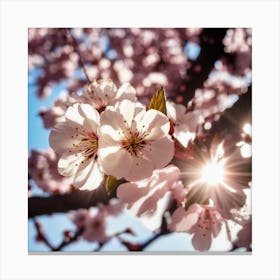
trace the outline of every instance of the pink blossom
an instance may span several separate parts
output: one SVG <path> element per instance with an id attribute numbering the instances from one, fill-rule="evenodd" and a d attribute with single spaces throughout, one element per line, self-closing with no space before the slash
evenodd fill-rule
<path id="1" fill-rule="evenodd" d="M 188 143 L 194 139 L 196 135 L 197 127 L 198 129 L 199 124 L 203 123 L 203 117 L 197 112 L 186 112 L 186 108 L 184 105 L 178 104 L 173 103 L 175 102 L 168 101 L 166 102 L 167 110 L 167 115 L 173 124 L 174 130 L 173 136 L 185 147 L 187 147 Z"/>
<path id="2" fill-rule="evenodd" d="M 100 203 L 97 207 L 92 207 L 89 209 L 79 209 L 73 213 L 70 214 L 70 218 L 77 228 L 84 230 L 82 235 L 84 239 L 91 242 L 95 242 L 104 243 L 110 239 L 111 237 L 107 230 L 108 220 L 113 217 L 118 216 L 122 211 L 124 206 L 122 202 L 117 199 L 111 199 L 108 204 L 104 204 Z"/>
<path id="3" fill-rule="evenodd" d="M 244 224 L 242 229 L 238 232 L 237 237 L 237 238 L 234 242 L 235 246 L 239 247 L 244 247 L 248 250 L 246 251 L 251 251 L 252 249 L 252 219 L 250 219 Z"/>
<path id="4" fill-rule="evenodd" d="M 100 211 L 105 213 L 109 216 L 116 216 L 120 214 L 123 211 L 124 207 L 124 203 L 118 199 L 114 198 L 111 198 L 108 204 L 99 204 L 98 206 L 100 210 Z"/>
<path id="5" fill-rule="evenodd" d="M 171 222 L 168 226 L 171 231 L 182 232 L 193 234 L 192 241 L 194 248 L 201 251 L 209 250 L 212 242 L 213 238 L 217 237 L 220 231 L 222 226 L 223 218 L 216 208 L 208 206 L 196 204 L 194 204 L 187 209 L 186 211 L 183 206 L 178 207 L 173 214 L 171 218 Z"/>
<path id="6" fill-rule="evenodd" d="M 85 229 L 83 233 L 83 237 L 84 239 L 89 241 L 94 242 L 104 243 L 110 238 L 106 230 L 106 217 L 103 213 L 99 212 L 97 214 L 93 215 L 91 215 L 86 219 L 85 224 Z"/>
<path id="7" fill-rule="evenodd" d="M 102 79 L 104 80 L 94 81 L 89 85 L 85 87 L 80 99 L 84 103 L 88 103 L 92 105 L 96 109 L 100 111 L 104 110 L 108 106 L 113 106 L 118 102 L 125 99 L 133 101 L 136 101 L 136 92 L 134 88 L 128 83 L 124 83 L 118 90 L 116 86 L 110 79 Z"/>
<path id="8" fill-rule="evenodd" d="M 62 92 L 56 100 L 52 105 L 53 106 L 49 109 L 43 108 L 41 109 L 39 114 L 43 121 L 44 127 L 45 128 L 53 128 L 57 123 L 65 121 L 65 113 L 68 108 L 74 104 L 78 102 L 78 101 L 75 95 L 70 95 L 66 92 Z"/>
<path id="9" fill-rule="evenodd" d="M 142 104 L 124 100 L 114 107 L 109 107 L 100 115 L 100 130 L 101 132 L 99 142 L 99 157 L 104 171 L 107 175 L 111 175 L 117 178 L 125 178 L 126 180 L 133 181 L 142 179 L 152 175 L 153 170 L 157 168 L 161 168 L 167 165 L 174 155 L 174 144 L 169 135 L 169 120 L 163 113 L 152 109 L 147 111 Z"/>
<path id="10" fill-rule="evenodd" d="M 148 178 L 137 181 L 122 184 L 118 187 L 117 192 L 117 196 L 121 201 L 125 202 L 128 209 L 129 209 L 138 216 L 145 215 L 152 215 L 156 212 L 158 205 L 158 201 L 162 199 L 167 192 L 174 192 L 176 198 L 180 200 L 182 199 L 183 188 L 184 188 L 182 184 L 179 180 L 180 174 L 180 170 L 176 166 L 172 165 L 168 165 L 167 167 L 160 169 L 154 170 L 152 176 Z"/>
<path id="11" fill-rule="evenodd" d="M 71 186 L 72 178 L 66 178 L 60 175 L 57 170 L 58 157 L 52 149 L 42 151 L 38 151 L 32 150 L 28 160 L 28 171 L 31 178 L 37 185 L 41 189 L 46 192 L 52 192 L 65 193 L 71 191 Z"/>
<path id="12" fill-rule="evenodd" d="M 81 209 L 83 208 L 79 209 L 72 215 L 70 215 L 70 217 L 73 223 L 80 229 L 85 227 L 86 225 L 87 220 L 91 217 L 90 216 L 88 209 Z"/>
<path id="13" fill-rule="evenodd" d="M 97 189 L 103 180 L 103 173 L 100 165 L 98 156 L 99 122 L 99 114 L 93 107 L 88 104 L 75 104 L 68 108 L 65 115 L 65 122 L 58 123 L 50 133 L 49 141 L 51 146 L 60 156 L 58 163 L 58 172 L 64 176 L 73 176 L 73 184 L 76 188 L 85 189 Z"/>

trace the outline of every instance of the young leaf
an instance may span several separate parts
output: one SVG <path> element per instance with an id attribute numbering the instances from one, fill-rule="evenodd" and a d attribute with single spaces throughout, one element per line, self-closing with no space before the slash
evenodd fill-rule
<path id="1" fill-rule="evenodd" d="M 106 184 L 106 189 L 108 193 L 108 194 L 112 194 L 120 184 L 124 183 L 126 181 L 123 179 L 119 179 L 119 180 L 114 177 L 110 175 L 107 177 Z"/>
<path id="2" fill-rule="evenodd" d="M 152 98 L 148 107 L 147 106 L 147 110 L 154 109 L 159 111 L 166 115 L 167 115 L 166 103 L 166 99 L 165 92 L 162 86 L 160 89 L 156 91 Z"/>

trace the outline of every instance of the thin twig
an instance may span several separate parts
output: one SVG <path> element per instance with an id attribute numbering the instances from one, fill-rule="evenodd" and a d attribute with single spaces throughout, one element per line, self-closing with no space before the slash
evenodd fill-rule
<path id="1" fill-rule="evenodd" d="M 64 238 L 62 241 L 57 247 L 53 246 L 47 238 L 44 232 L 41 227 L 41 225 L 38 221 L 34 219 L 34 225 L 37 232 L 37 236 L 36 237 L 39 242 L 43 242 L 50 250 L 51 251 L 61 251 L 61 249 L 74 242 L 81 236 L 84 230 L 84 228 L 81 228 L 76 231 L 75 234 L 67 238 L 68 239 Z"/>

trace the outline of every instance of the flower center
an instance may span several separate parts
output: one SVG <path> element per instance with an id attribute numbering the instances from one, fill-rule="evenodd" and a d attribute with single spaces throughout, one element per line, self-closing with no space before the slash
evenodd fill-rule
<path id="1" fill-rule="evenodd" d="M 96 155 L 98 148 L 98 139 L 96 135 L 92 132 L 88 132 L 90 133 L 87 133 L 86 137 L 83 137 L 80 142 L 79 147 L 83 148 L 83 150 L 82 155 L 86 158 L 90 158 Z"/>
<path id="2" fill-rule="evenodd" d="M 141 150 L 145 147 L 146 143 L 145 138 L 148 134 L 148 132 L 145 132 L 133 131 L 130 129 L 129 129 L 126 134 L 124 139 L 122 141 L 122 147 L 126 149 L 130 154 L 135 156 L 137 157 L 142 154 Z"/>
<path id="3" fill-rule="evenodd" d="M 69 152 L 76 152 L 75 156 L 78 157 L 78 154 L 80 154 L 86 159 L 88 159 L 96 156 L 97 155 L 98 145 L 98 139 L 97 135 L 93 132 L 87 132 L 84 130 L 80 131 L 77 127 L 76 130 L 77 134 L 72 136 L 73 139 L 78 139 L 81 141 L 77 144 L 73 144 L 73 149 L 75 150 L 69 150 Z"/>

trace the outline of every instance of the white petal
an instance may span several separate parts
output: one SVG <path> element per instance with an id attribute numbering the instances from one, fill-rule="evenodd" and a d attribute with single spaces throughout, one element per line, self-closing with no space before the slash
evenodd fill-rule
<path id="1" fill-rule="evenodd" d="M 109 135 L 116 140 L 120 140 L 121 139 L 123 135 L 123 130 L 124 132 L 127 128 L 126 127 L 126 123 L 122 115 L 112 110 L 107 108 L 106 110 L 101 113 L 100 118 L 100 140 L 102 143 L 102 136 L 103 134 L 107 134 Z"/>
<path id="2" fill-rule="evenodd" d="M 135 181 L 143 179 L 148 177 L 151 176 L 154 168 L 153 167 L 153 162 L 142 157 L 133 157 L 130 172 L 128 172 L 124 178 L 130 181 Z"/>
<path id="3" fill-rule="evenodd" d="M 147 141 L 146 146 L 144 151 L 144 155 L 152 161 L 153 163 L 154 168 L 161 168 L 168 164 L 170 162 L 174 155 L 175 147 L 174 149 L 174 144 L 170 137 L 164 137 L 156 141 Z"/>
<path id="4" fill-rule="evenodd" d="M 186 211 L 182 206 L 176 209 L 172 216 L 172 221 L 170 225 L 169 226 L 170 229 L 177 232 L 187 232 L 197 223 L 199 215 L 200 215 L 200 210 L 199 208 L 196 204 L 192 206 Z"/>
<path id="5" fill-rule="evenodd" d="M 92 159 L 90 160 L 83 159 L 85 160 L 81 162 L 77 170 L 75 175 L 73 184 L 76 188 L 80 188 L 84 185 L 87 180 L 87 179 L 92 171 L 93 167 L 93 165 L 94 161 Z"/>
<path id="6" fill-rule="evenodd" d="M 186 148 L 190 140 L 193 140 L 195 137 L 195 133 L 188 131 L 188 130 L 187 126 L 183 125 L 178 125 L 180 126 L 176 126 L 174 130 L 174 137 Z"/>
<path id="7" fill-rule="evenodd" d="M 97 161 L 89 160 L 88 159 L 88 163 L 82 164 L 80 164 L 80 166 L 78 170 L 74 179 L 74 186 L 81 189 L 82 190 L 92 190 L 98 188 L 103 180 L 103 174 L 100 169 Z"/>
<path id="8" fill-rule="evenodd" d="M 121 115 L 123 116 L 124 120 L 126 120 L 128 127 L 130 127 L 135 115 L 135 111 L 136 103 L 129 100 L 124 100 L 118 104 L 118 109 Z"/>
<path id="9" fill-rule="evenodd" d="M 118 111 L 123 117 L 126 120 L 128 127 L 131 127 L 132 121 L 135 117 L 138 114 L 144 111 L 145 113 L 145 108 L 141 103 L 137 102 L 133 102 L 129 100 L 124 100 L 118 103 L 117 103 L 116 107 Z"/>
<path id="10" fill-rule="evenodd" d="M 128 203 L 128 204 L 130 208 L 137 200 L 146 195 L 149 191 L 149 187 L 138 187 L 137 183 L 123 183 L 125 184 L 121 184 L 117 189 L 117 197 L 121 199 L 123 202 Z"/>
<path id="11" fill-rule="evenodd" d="M 138 129 L 142 131 L 147 131 L 151 133 L 145 138 L 150 140 L 155 139 L 161 138 L 161 137 L 166 135 L 169 133 L 170 125 L 168 118 L 162 113 L 156 110 L 151 109 L 146 112 L 142 119 L 137 125 Z"/>
<path id="12" fill-rule="evenodd" d="M 126 176 L 130 171 L 132 163 L 132 158 L 130 154 L 124 149 L 120 147 L 114 146 L 116 147 L 110 147 L 100 148 L 99 151 L 99 156 L 101 165 L 106 175 L 111 175 L 117 178 L 122 178 L 122 177 L 126 178 Z"/>
<path id="13" fill-rule="evenodd" d="M 166 194 L 167 190 L 165 188 L 157 189 L 155 186 L 154 191 L 150 191 L 149 195 L 146 199 L 141 206 L 138 211 L 138 215 L 143 215 L 144 213 L 150 215 L 152 215 L 157 209 L 157 205 L 159 200 Z"/>
<path id="14" fill-rule="evenodd" d="M 71 176 L 76 173 L 76 171 L 78 168 L 80 164 L 80 163 L 84 158 L 81 154 L 77 154 L 66 152 L 62 154 L 62 155 L 58 162 L 58 171 L 61 175 L 66 176 Z"/>
<path id="15" fill-rule="evenodd" d="M 79 104 L 74 104 L 74 105 L 69 107 L 66 112 L 65 115 L 66 121 L 68 122 L 75 127 L 75 126 L 79 126 L 79 127 L 83 126 L 84 120 L 84 119 L 79 112 Z"/>
<path id="16" fill-rule="evenodd" d="M 136 101 L 136 91 L 134 87 L 132 87 L 129 83 L 125 83 L 117 90 L 116 95 L 116 99 L 119 100 L 128 99 L 132 101 Z"/>
<path id="17" fill-rule="evenodd" d="M 97 127 L 99 124 L 100 119 L 98 111 L 95 110 L 91 105 L 85 104 L 81 104 L 79 108 L 79 112 L 84 119 L 83 126 L 87 131 L 94 132 L 96 135 L 97 133 Z"/>
<path id="18" fill-rule="evenodd" d="M 105 130 L 107 129 L 103 129 L 103 131 L 99 139 L 99 143 L 98 144 L 99 148 L 105 148 L 116 147 L 120 148 L 121 146 L 120 140 L 114 138 L 121 138 L 120 134 L 117 135 L 117 136 L 112 133 L 110 134 L 106 132 L 105 134 Z"/>
<path id="19" fill-rule="evenodd" d="M 211 236 L 211 232 L 206 232 L 203 236 L 203 233 L 199 231 L 195 233 L 192 239 L 192 243 L 195 249 L 200 251 L 204 251 L 209 250 L 212 241 Z"/>
<path id="20" fill-rule="evenodd" d="M 64 153 L 65 151 L 73 148 L 73 144 L 76 145 L 81 141 L 75 138 L 73 140 L 72 136 L 76 134 L 75 130 L 70 126 L 67 123 L 63 122 L 64 123 L 59 123 L 55 125 L 54 129 L 51 132 L 49 138 L 49 142 L 54 151 L 60 154 Z"/>

